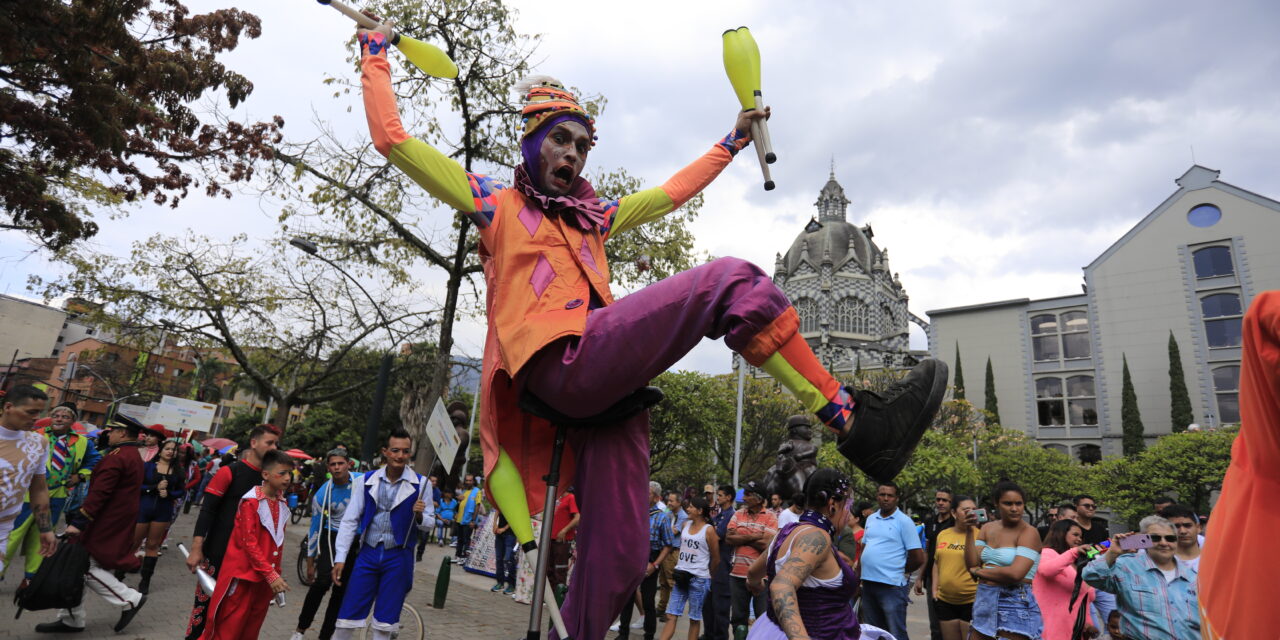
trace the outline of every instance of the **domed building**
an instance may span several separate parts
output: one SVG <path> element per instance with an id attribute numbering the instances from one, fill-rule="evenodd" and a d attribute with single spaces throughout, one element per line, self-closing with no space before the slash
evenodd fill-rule
<path id="1" fill-rule="evenodd" d="M 914 365 L 922 355 L 910 353 L 908 322 L 915 322 L 927 330 L 926 323 L 908 311 L 908 297 L 897 275 L 891 271 L 888 249 L 878 247 L 873 241 L 874 234 L 870 225 L 858 226 L 847 221 L 848 200 L 841 185 L 835 180 L 834 167 L 816 202 L 817 216 L 809 221 L 785 254 L 778 254 L 773 279 L 788 296 L 799 313 L 802 334 L 828 369 L 835 371 L 905 367 Z"/>

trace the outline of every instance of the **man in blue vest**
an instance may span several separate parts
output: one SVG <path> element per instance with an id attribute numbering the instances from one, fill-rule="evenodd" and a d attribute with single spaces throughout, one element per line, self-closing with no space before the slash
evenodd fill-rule
<path id="1" fill-rule="evenodd" d="M 419 530 L 424 530 L 432 523 L 427 478 L 406 467 L 412 456 L 412 439 L 406 431 L 398 428 L 388 436 L 387 443 L 382 449 L 383 467 L 362 477 L 353 490 L 339 530 L 334 552 L 334 559 L 346 558 L 353 544 L 360 547 L 339 612 L 333 639 L 348 640 L 355 630 L 365 626 L 369 611 L 373 609 L 372 639 L 388 640 L 398 631 L 401 608 L 412 583 L 414 564 L 414 550 Z M 333 584 L 342 585 L 344 562 L 335 562 L 332 571 Z"/>

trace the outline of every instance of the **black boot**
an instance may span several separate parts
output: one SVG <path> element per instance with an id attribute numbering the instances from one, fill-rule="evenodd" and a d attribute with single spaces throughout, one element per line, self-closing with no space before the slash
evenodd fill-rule
<path id="1" fill-rule="evenodd" d="M 149 585 L 159 557 L 152 557 L 148 556 L 143 559 L 141 570 L 141 574 L 142 578 L 137 590 L 145 595 L 149 593 Z"/>
<path id="2" fill-rule="evenodd" d="M 851 432 L 839 441 L 837 449 L 860 469 L 879 482 L 891 481 L 903 469 L 938 410 L 944 396 L 948 377 L 948 366 L 939 360 L 927 359 L 911 370 L 906 377 L 881 393 L 859 390 L 852 393 L 855 403 Z"/>
<path id="3" fill-rule="evenodd" d="M 124 610 L 116 624 L 113 628 L 115 632 L 120 632 L 130 623 L 137 613 L 147 601 L 147 596 L 143 595 L 137 605 L 131 607 Z"/>

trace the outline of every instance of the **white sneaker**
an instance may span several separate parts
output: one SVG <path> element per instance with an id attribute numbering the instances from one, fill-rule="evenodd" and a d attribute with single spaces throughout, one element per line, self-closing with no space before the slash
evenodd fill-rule
<path id="1" fill-rule="evenodd" d="M 296 631 L 291 635 L 290 640 L 305 640 L 305 634 Z"/>
<path id="2" fill-rule="evenodd" d="M 621 622 L 616 622 L 608 629 L 613 632 L 617 632 L 620 631 L 621 626 Z"/>
<path id="3" fill-rule="evenodd" d="M 630 626 L 631 629 L 644 629 L 644 619 L 642 615 L 639 620 L 633 621 Z"/>

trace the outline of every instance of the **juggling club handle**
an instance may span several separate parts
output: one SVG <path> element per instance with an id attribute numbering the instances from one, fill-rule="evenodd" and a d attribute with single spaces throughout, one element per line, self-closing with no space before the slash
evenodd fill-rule
<path id="1" fill-rule="evenodd" d="M 764 180 L 764 190 L 769 191 L 775 189 L 775 184 L 771 176 L 771 172 L 766 159 L 765 145 L 761 143 L 764 138 L 763 129 L 763 122 L 758 120 L 753 119 L 751 126 L 751 133 L 753 145 L 757 152 Z"/>
<path id="2" fill-rule="evenodd" d="M 768 164 L 773 164 L 776 160 L 776 155 L 773 150 L 767 123 L 767 120 L 760 120 L 759 122 L 761 136 L 755 143 L 763 146 L 764 154 L 764 161 Z M 763 113 L 765 107 L 761 91 L 756 89 L 754 92 L 755 108 Z"/>
<path id="3" fill-rule="evenodd" d="M 330 6 L 353 20 L 361 26 L 367 29 L 378 29 L 381 25 L 377 21 L 345 4 L 339 0 L 317 0 L 318 3 Z M 393 33 L 391 40 L 391 45 L 397 45 L 399 40 L 399 33 Z"/>

